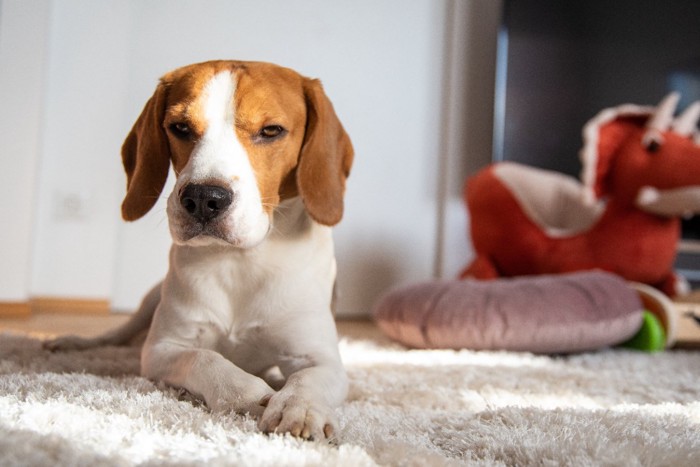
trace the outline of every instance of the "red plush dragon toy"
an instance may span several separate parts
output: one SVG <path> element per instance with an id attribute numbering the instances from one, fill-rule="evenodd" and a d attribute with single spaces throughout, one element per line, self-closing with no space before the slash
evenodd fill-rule
<path id="1" fill-rule="evenodd" d="M 700 111 L 700 102 L 692 103 L 680 116 L 673 118 L 680 96 L 673 92 L 655 108 L 628 104 L 603 110 L 585 125 L 583 131 L 584 145 L 580 153 L 583 168 L 580 181 L 565 175 L 508 162 L 493 164 L 467 181 L 465 195 L 470 217 L 471 235 L 476 257 L 461 276 L 488 279 L 507 276 L 560 273 L 591 269 L 601 269 L 616 273 L 629 280 L 649 284 L 674 297 L 688 290 L 687 281 L 672 270 L 680 231 L 680 217 L 700 212 L 700 133 L 697 128 Z"/>

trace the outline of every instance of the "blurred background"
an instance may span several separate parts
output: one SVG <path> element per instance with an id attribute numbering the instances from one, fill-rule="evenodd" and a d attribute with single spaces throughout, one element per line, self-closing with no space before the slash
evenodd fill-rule
<path id="1" fill-rule="evenodd" d="M 355 164 L 348 183 L 346 215 L 336 232 L 340 293 L 340 316 L 366 315 L 378 295 L 391 286 L 438 276 L 452 276 L 469 260 L 466 219 L 459 195 L 465 175 L 491 160 L 493 98 L 497 32 L 502 6 L 500 1 L 418 0 L 289 1 L 171 0 L 0 0 L 0 164 L 0 303 L 21 303 L 39 297 L 108 301 L 113 310 L 130 311 L 166 270 L 169 239 L 163 199 L 144 219 L 128 224 L 121 221 L 119 209 L 126 182 L 120 162 L 120 145 L 164 72 L 185 64 L 212 59 L 264 60 L 290 67 L 305 75 L 320 78 L 356 148 Z"/>
<path id="2" fill-rule="evenodd" d="M 0 205 L 0 303 L 20 304 L 41 298 L 98 301 L 117 311 L 132 311 L 146 291 L 164 275 L 170 243 L 163 200 L 144 218 L 130 225 L 121 221 L 119 208 L 126 186 L 119 153 L 123 140 L 162 74 L 181 65 L 212 59 L 270 60 L 321 80 L 355 146 L 355 162 L 347 188 L 345 217 L 335 232 L 340 291 L 339 316 L 366 316 L 379 295 L 393 286 L 439 277 L 454 277 L 473 255 L 461 193 L 466 178 L 492 161 L 511 160 L 578 176 L 582 126 L 601 109 L 627 102 L 653 106 L 672 89 L 682 94 L 681 109 L 700 97 L 700 3 L 695 0 L 585 0 L 565 2 L 548 0 L 268 0 L 264 2 L 225 0 L 0 0 Z M 700 221 L 686 221 L 677 267 L 696 285 L 700 284 Z"/>

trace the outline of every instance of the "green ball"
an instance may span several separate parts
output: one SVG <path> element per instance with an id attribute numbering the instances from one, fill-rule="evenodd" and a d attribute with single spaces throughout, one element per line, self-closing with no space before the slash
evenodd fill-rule
<path id="1" fill-rule="evenodd" d="M 664 327 L 658 318 L 651 312 L 644 309 L 642 325 L 636 334 L 629 340 L 619 345 L 623 347 L 649 352 L 655 352 L 665 349 L 666 337 Z"/>

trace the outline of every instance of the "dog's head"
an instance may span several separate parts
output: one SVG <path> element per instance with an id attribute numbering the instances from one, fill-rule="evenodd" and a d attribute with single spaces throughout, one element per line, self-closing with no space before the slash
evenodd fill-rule
<path id="1" fill-rule="evenodd" d="M 345 183 L 353 160 L 352 145 L 319 81 L 306 78 L 289 69 L 270 64 L 251 62 L 217 61 L 195 64 L 174 70 L 163 77 L 123 144 L 122 157 L 127 177 L 127 193 L 122 205 L 122 214 L 125 220 L 136 220 L 148 212 L 160 196 L 171 162 L 177 177 L 175 188 L 169 197 L 167 210 L 171 233 L 176 243 L 196 245 L 222 241 L 241 248 L 255 246 L 265 238 L 271 226 L 273 212 L 282 200 L 300 196 L 311 218 L 323 225 L 335 225 L 342 218 Z"/>

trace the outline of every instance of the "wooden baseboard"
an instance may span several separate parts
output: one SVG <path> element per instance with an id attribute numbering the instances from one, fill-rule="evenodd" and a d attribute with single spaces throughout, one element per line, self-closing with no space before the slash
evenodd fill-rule
<path id="1" fill-rule="evenodd" d="M 106 315 L 110 313 L 110 300 L 79 299 L 46 297 L 35 297 L 26 302 L 0 302 L 0 317 L 28 317 L 34 314 L 47 314 L 51 313 L 56 314 L 75 314 Z"/>
<path id="2" fill-rule="evenodd" d="M 0 318 L 22 318 L 31 316 L 32 311 L 31 306 L 28 302 L 0 302 Z"/>
<path id="3" fill-rule="evenodd" d="M 80 299 L 71 299 L 48 297 L 37 297 L 31 299 L 30 304 L 33 313 L 57 313 L 90 314 L 109 314 L 110 310 L 110 304 L 108 300 Z"/>

